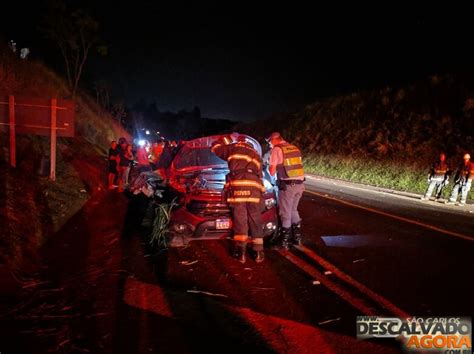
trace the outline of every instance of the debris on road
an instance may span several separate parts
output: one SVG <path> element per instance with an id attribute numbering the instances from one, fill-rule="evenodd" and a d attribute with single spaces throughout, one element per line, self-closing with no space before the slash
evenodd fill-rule
<path id="1" fill-rule="evenodd" d="M 198 260 L 193 260 L 195 261 L 182 261 L 178 262 L 182 265 L 184 265 L 188 266 L 194 264 L 198 262 Z"/>
<path id="2" fill-rule="evenodd" d="M 339 321 L 342 318 L 334 318 L 336 319 L 331 319 L 324 321 L 318 323 L 318 325 L 322 325 L 327 324 L 333 322 Z"/>
<path id="3" fill-rule="evenodd" d="M 205 291 L 191 290 L 187 290 L 187 293 L 191 293 L 202 294 L 210 296 L 221 297 L 228 297 L 227 295 L 214 293 L 209 292 Z"/>
<path id="4" fill-rule="evenodd" d="M 352 262 L 355 263 L 356 263 L 365 261 L 365 258 L 360 258 L 362 259 L 357 259 Z"/>
<path id="5" fill-rule="evenodd" d="M 33 281 L 28 283 L 27 283 L 21 288 L 25 289 L 39 287 L 37 286 L 44 285 L 50 283 L 49 281 Z"/>

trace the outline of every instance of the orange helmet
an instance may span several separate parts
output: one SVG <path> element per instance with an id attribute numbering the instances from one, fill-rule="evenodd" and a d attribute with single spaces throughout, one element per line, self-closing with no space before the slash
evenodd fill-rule
<path id="1" fill-rule="evenodd" d="M 463 157 L 464 160 L 470 160 L 470 154 L 466 153 Z"/>

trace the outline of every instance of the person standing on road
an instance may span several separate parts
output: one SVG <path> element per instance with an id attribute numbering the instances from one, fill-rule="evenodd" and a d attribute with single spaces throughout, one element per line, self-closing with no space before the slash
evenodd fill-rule
<path id="1" fill-rule="evenodd" d="M 126 149 L 125 157 L 128 161 L 128 164 L 124 172 L 123 181 L 123 182 L 125 186 L 129 184 L 129 180 L 130 172 L 134 162 L 134 156 L 131 143 L 129 144 Z"/>
<path id="2" fill-rule="evenodd" d="M 147 141 L 146 143 L 140 145 L 136 153 L 137 161 L 136 170 L 137 168 L 137 173 L 148 172 L 146 171 L 151 171 L 151 167 L 147 149 L 148 145 Z"/>
<path id="3" fill-rule="evenodd" d="M 262 181 L 262 160 L 259 154 L 252 145 L 245 140 L 245 136 L 238 136 L 237 141 L 233 142 L 231 137 L 226 137 L 213 143 L 211 151 L 220 158 L 228 162 L 230 172 L 226 177 L 225 193 L 226 201 L 230 204 L 233 218 L 234 244 L 234 257 L 242 263 L 246 263 L 246 249 L 249 236 L 249 228 L 253 240 L 252 247 L 255 254 L 255 261 L 258 263 L 264 261 L 263 242 L 263 225 L 261 217 L 262 210 L 264 209 L 262 195 L 265 190 Z"/>
<path id="4" fill-rule="evenodd" d="M 454 180 L 454 185 L 448 202 L 447 200 L 447 204 L 454 204 L 456 203 L 459 192 L 461 192 L 461 197 L 460 201 L 457 205 L 461 206 L 465 205 L 468 193 L 469 193 L 474 175 L 474 164 L 470 160 L 470 155 L 466 153 L 463 157 L 463 163 L 461 163 L 456 173 Z"/>
<path id="5" fill-rule="evenodd" d="M 118 150 L 119 152 L 118 157 L 118 192 L 122 192 L 124 191 L 124 187 L 126 183 L 125 180 L 127 172 L 127 168 L 129 168 L 130 162 L 130 161 L 127 157 L 127 151 L 128 145 L 129 145 L 125 139 L 123 139 L 120 143 L 120 147 Z"/>
<path id="6" fill-rule="evenodd" d="M 160 158 L 162 154 L 164 149 L 165 143 L 161 141 L 153 143 L 152 150 L 151 159 L 151 163 L 153 167 L 153 170 L 156 170 L 160 160 Z"/>
<path id="7" fill-rule="evenodd" d="M 267 140 L 272 147 L 269 163 L 270 164 L 269 171 L 272 176 L 277 175 L 277 185 L 279 190 L 278 197 L 278 205 L 281 227 L 276 240 L 283 248 L 288 249 L 290 242 L 296 245 L 301 245 L 302 240 L 301 225 L 301 218 L 298 212 L 298 205 L 304 191 L 304 184 L 305 178 L 302 160 L 302 154 L 299 148 L 285 141 L 279 132 L 273 132 Z"/>
<path id="8" fill-rule="evenodd" d="M 117 143 L 115 140 L 111 142 L 111 147 L 109 148 L 108 157 L 109 166 L 108 167 L 108 190 L 116 188 L 115 181 L 117 177 L 118 173 L 117 166 L 117 158 L 118 154 L 117 147 Z"/>
<path id="9" fill-rule="evenodd" d="M 446 157 L 444 153 L 440 153 L 439 160 L 434 164 L 431 169 L 428 178 L 428 188 L 425 195 L 420 199 L 424 201 L 429 200 L 434 190 L 436 189 L 435 196 L 437 202 L 440 199 L 442 194 L 443 188 L 448 185 L 449 181 L 449 169 L 446 163 Z"/>

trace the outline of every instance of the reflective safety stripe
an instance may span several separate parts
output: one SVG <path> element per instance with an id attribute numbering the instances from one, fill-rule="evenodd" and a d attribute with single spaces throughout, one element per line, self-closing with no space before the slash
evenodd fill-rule
<path id="1" fill-rule="evenodd" d="M 253 239 L 253 244 L 259 244 L 263 245 L 264 243 L 264 242 L 263 238 L 257 238 Z"/>
<path id="2" fill-rule="evenodd" d="M 215 149 L 223 145 L 221 144 L 218 144 L 214 145 L 212 148 L 211 146 L 211 150 L 213 153 Z"/>
<path id="3" fill-rule="evenodd" d="M 226 186 L 230 185 L 230 186 L 249 187 L 253 187 L 257 188 L 263 192 L 265 192 L 265 190 L 264 186 L 260 183 L 256 181 L 248 180 L 233 180 L 226 184 Z"/>
<path id="4" fill-rule="evenodd" d="M 232 154 L 234 155 L 230 155 L 227 160 L 229 162 L 234 159 L 236 159 L 245 160 L 245 161 L 254 163 L 257 167 L 259 170 L 261 166 L 261 163 L 257 160 L 250 157 L 246 155 L 240 154 Z"/>
<path id="5" fill-rule="evenodd" d="M 302 165 L 302 161 L 301 157 L 294 157 L 292 158 L 288 158 L 284 160 L 284 165 L 288 166 L 295 165 Z"/>
<path id="6" fill-rule="evenodd" d="M 233 240 L 236 241 L 244 242 L 248 240 L 248 235 L 241 235 L 237 234 L 233 236 Z"/>
<path id="7" fill-rule="evenodd" d="M 448 171 L 446 170 L 435 170 L 435 173 L 445 173 Z"/>
<path id="8" fill-rule="evenodd" d="M 223 138 L 224 143 L 227 145 L 233 142 L 232 141 L 228 136 L 227 138 L 227 136 Z"/>
<path id="9" fill-rule="evenodd" d="M 296 146 L 289 144 L 287 145 L 280 145 L 284 154 L 296 153 L 300 153 L 300 151 Z"/>
<path id="10" fill-rule="evenodd" d="M 277 171 L 278 179 L 295 178 L 304 177 L 304 172 L 302 160 L 301 152 L 296 146 L 286 143 L 274 146 L 281 149 L 283 154 L 283 160 L 281 164 L 277 165 Z"/>
<path id="11" fill-rule="evenodd" d="M 235 197 L 237 198 L 230 197 L 226 199 L 228 203 L 260 203 L 261 199 L 259 198 L 255 198 L 251 197 L 245 198 Z"/>
<path id="12" fill-rule="evenodd" d="M 297 177 L 304 176 L 304 171 L 301 167 L 300 169 L 289 170 L 287 171 L 288 177 L 292 178 Z"/>

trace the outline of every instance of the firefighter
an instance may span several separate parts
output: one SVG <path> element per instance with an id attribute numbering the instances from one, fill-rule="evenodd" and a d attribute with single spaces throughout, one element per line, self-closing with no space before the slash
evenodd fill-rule
<path id="1" fill-rule="evenodd" d="M 262 160 L 259 154 L 252 145 L 245 141 L 245 137 L 239 135 L 235 141 L 229 136 L 215 142 L 210 150 L 220 158 L 228 162 L 230 173 L 226 176 L 225 195 L 226 201 L 230 204 L 233 218 L 234 244 L 234 257 L 243 264 L 246 260 L 246 249 L 249 236 L 249 231 L 252 238 L 252 247 L 255 254 L 255 261 L 258 263 L 264 261 L 263 242 L 263 226 L 261 218 L 261 214 L 263 209 L 263 200 L 262 195 L 265 190 L 262 181 Z"/>
<path id="2" fill-rule="evenodd" d="M 466 202 L 467 196 L 471 188 L 472 180 L 474 177 L 474 164 L 470 160 L 470 155 L 466 153 L 463 157 L 463 163 L 461 163 L 456 173 L 454 180 L 454 185 L 449 200 L 445 203 L 450 204 L 454 204 L 456 203 L 459 192 L 461 192 L 461 197 L 460 202 L 456 205 L 464 206 Z"/>
<path id="3" fill-rule="evenodd" d="M 444 153 L 440 153 L 439 160 L 434 164 L 431 169 L 428 178 L 428 183 L 429 185 L 425 195 L 420 199 L 424 201 L 429 200 L 434 190 L 436 189 L 435 196 L 437 202 L 440 199 L 442 194 L 443 188 L 448 185 L 449 181 L 449 169 L 446 163 L 446 157 Z"/>
<path id="4" fill-rule="evenodd" d="M 290 242 L 296 245 L 301 245 L 302 240 L 301 225 L 301 218 L 298 212 L 298 205 L 304 191 L 304 183 L 305 179 L 301 151 L 295 146 L 286 142 L 278 132 L 274 132 L 267 140 L 272 147 L 269 164 L 270 164 L 269 171 L 272 176 L 277 175 L 277 185 L 279 190 L 278 199 L 279 212 L 281 227 L 276 241 L 284 248 L 288 250 Z"/>

